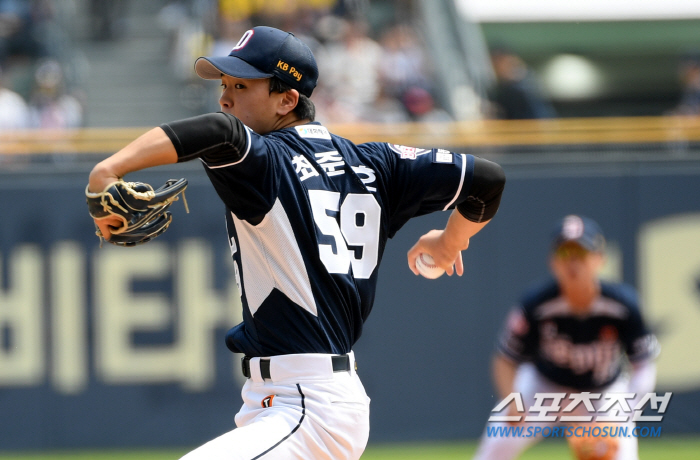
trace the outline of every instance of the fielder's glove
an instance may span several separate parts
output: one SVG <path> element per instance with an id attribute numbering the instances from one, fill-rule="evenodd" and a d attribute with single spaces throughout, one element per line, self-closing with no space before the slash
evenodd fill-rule
<path id="1" fill-rule="evenodd" d="M 166 181 L 164 185 L 154 191 L 150 184 L 138 182 L 127 182 L 120 180 L 109 185 L 102 193 L 90 193 L 86 187 L 87 202 L 90 215 L 96 219 L 114 216 L 118 217 L 122 222 L 121 226 L 112 230 L 109 242 L 121 246 L 133 246 L 148 242 L 164 232 L 172 221 L 172 214 L 166 211 L 174 201 L 179 200 L 178 195 L 183 192 L 183 202 L 188 213 L 183 191 L 187 188 L 187 180 L 183 178 L 178 180 L 172 179 Z M 102 241 L 104 237 L 98 227 L 96 234 Z"/>
<path id="2" fill-rule="evenodd" d="M 613 460 L 617 455 L 619 448 L 619 438 L 610 436 L 602 436 L 603 428 L 607 426 L 612 428 L 615 425 L 598 423 L 596 424 L 581 424 L 576 426 L 582 426 L 591 430 L 595 427 L 600 427 L 601 436 L 596 437 L 590 434 L 588 435 L 567 437 L 567 440 L 576 460 Z"/>

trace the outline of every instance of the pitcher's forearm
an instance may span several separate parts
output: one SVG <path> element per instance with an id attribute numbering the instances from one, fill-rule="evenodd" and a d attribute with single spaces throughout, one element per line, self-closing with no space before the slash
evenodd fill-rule
<path id="1" fill-rule="evenodd" d="M 94 192 L 101 192 L 106 186 L 130 173 L 151 167 L 176 163 L 178 159 L 177 153 L 170 139 L 160 127 L 150 130 L 111 156 L 96 165 L 90 174 L 89 181 L 89 191 Z"/>
<path id="2" fill-rule="evenodd" d="M 467 219 L 455 209 L 450 216 L 446 225 L 442 238 L 447 248 L 455 250 L 463 250 L 468 247 L 470 238 L 479 232 L 489 221 L 477 223 Z"/>

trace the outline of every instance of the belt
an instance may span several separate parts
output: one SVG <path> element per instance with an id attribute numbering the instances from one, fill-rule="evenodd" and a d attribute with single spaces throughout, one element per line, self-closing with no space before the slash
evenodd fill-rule
<path id="1" fill-rule="evenodd" d="M 339 356 L 331 356 L 333 372 L 350 372 L 350 357 L 347 355 L 341 355 Z M 271 379 L 270 370 L 270 358 L 260 358 L 260 374 L 263 379 Z M 251 378 L 250 363 L 251 358 L 246 356 L 241 359 L 243 375 L 247 378 Z"/>

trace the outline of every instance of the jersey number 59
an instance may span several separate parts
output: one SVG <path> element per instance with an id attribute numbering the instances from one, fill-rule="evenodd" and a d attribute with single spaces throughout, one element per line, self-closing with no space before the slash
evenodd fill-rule
<path id="1" fill-rule="evenodd" d="M 352 265 L 353 276 L 358 279 L 366 279 L 370 277 L 378 262 L 378 254 L 381 208 L 372 194 L 348 194 L 340 204 L 341 193 L 322 190 L 309 190 L 309 196 L 315 222 L 322 233 L 333 238 L 335 243 L 335 253 L 331 244 L 319 244 L 319 255 L 329 273 L 348 274 Z M 356 251 L 352 251 L 347 247 L 361 247 L 361 256 L 356 258 Z M 339 219 L 329 215 L 328 211 L 339 213 Z"/>

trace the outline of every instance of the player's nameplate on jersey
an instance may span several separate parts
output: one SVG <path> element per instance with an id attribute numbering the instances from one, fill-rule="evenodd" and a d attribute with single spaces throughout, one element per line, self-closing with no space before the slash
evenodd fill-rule
<path id="1" fill-rule="evenodd" d="M 454 163 L 454 155 L 449 151 L 442 149 L 437 149 L 434 153 L 433 159 L 433 163 L 452 164 Z"/>
<path id="2" fill-rule="evenodd" d="M 325 127 L 317 125 L 304 125 L 300 126 L 296 126 L 295 128 L 301 138 L 311 138 L 331 140 L 330 132 Z"/>

